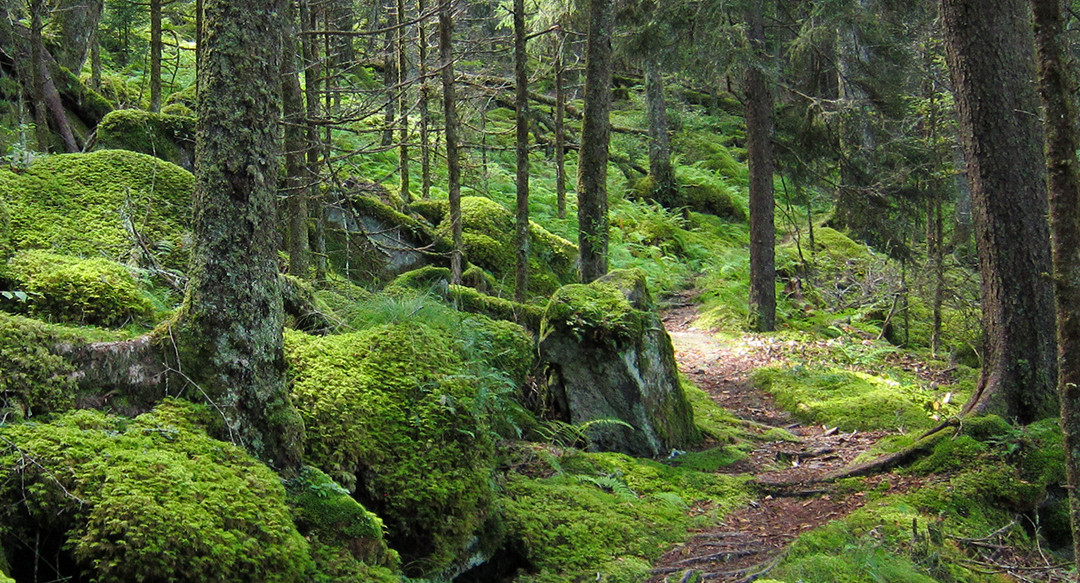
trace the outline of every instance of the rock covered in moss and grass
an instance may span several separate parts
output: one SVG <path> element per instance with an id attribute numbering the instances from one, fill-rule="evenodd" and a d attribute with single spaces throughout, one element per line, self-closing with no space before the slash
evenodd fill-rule
<path id="1" fill-rule="evenodd" d="M 482 360 L 483 335 L 466 333 L 469 324 L 458 319 L 438 325 L 439 313 L 415 314 L 428 309 L 422 304 L 394 321 L 374 325 L 358 332 L 320 338 L 288 332 L 286 348 L 294 383 L 293 398 L 306 423 L 308 459 L 348 488 L 368 508 L 379 514 L 386 522 L 393 546 L 403 551 L 407 573 L 450 576 L 465 566 L 471 557 L 483 557 L 500 539 L 491 470 L 494 466 L 494 430 L 500 417 L 513 407 L 514 386 L 507 373 L 497 370 L 491 361 Z M 499 337 L 509 331 L 492 331 L 491 347 L 507 345 Z M 512 361 L 522 354 L 507 354 Z"/>
<path id="2" fill-rule="evenodd" d="M 614 271 L 589 285 L 575 284 L 563 287 L 551 298 L 541 326 L 540 358 L 550 365 L 553 397 L 571 424 L 588 427 L 592 448 L 650 457 L 668 453 L 672 448 L 682 448 L 700 439 L 691 408 L 681 388 L 671 340 L 656 313 L 641 271 Z"/>
<path id="3" fill-rule="evenodd" d="M 177 166 L 144 154 L 121 150 L 102 150 L 92 153 L 42 156 L 21 172 L 0 167 L 0 190 L 5 193 L 11 225 L 10 238 L 13 250 L 42 249 L 79 257 L 107 257 L 123 263 L 148 264 L 147 253 L 152 255 L 156 264 L 167 269 L 184 270 L 187 265 L 190 243 L 191 197 L 194 179 L 190 173 Z"/>
<path id="4" fill-rule="evenodd" d="M 18 289 L 29 295 L 25 305 L 31 314 L 52 321 L 75 324 L 117 327 L 132 323 L 147 323 L 152 319 L 153 309 L 149 296 L 142 291 L 130 269 L 113 261 L 99 257 L 84 259 L 38 250 L 18 252 L 8 263 L 5 270 L 7 276 Z"/>
<path id="5" fill-rule="evenodd" d="M 6 415 L 14 414 L 16 418 L 31 417 L 37 414 L 63 411 L 74 406 L 75 382 L 73 378 L 74 368 L 67 360 L 51 351 L 50 346 L 70 338 L 69 334 L 43 322 L 0 312 L 0 368 L 3 372 L 0 376 L 0 410 Z"/>
<path id="6" fill-rule="evenodd" d="M 194 164 L 195 130 L 196 119 L 188 115 L 175 115 L 151 112 L 140 109 L 120 109 L 111 112 L 103 118 L 97 128 L 97 144 L 100 149 L 118 149 L 129 150 L 153 156 L 191 171 Z"/>
<path id="7" fill-rule="evenodd" d="M 272 471 L 236 446 L 209 438 L 202 427 L 215 421 L 208 409 L 178 401 L 168 401 L 134 420 L 86 410 L 69 413 L 50 423 L 21 423 L 0 428 L 4 443 L 0 451 L 0 497 L 4 528 L 0 535 L 7 549 L 26 541 L 39 541 L 40 552 L 13 555 L 12 575 L 18 580 L 33 580 L 35 571 L 42 578 L 111 581 L 238 581 L 295 582 L 310 581 L 314 570 L 307 543 L 295 528 L 280 479 Z"/>

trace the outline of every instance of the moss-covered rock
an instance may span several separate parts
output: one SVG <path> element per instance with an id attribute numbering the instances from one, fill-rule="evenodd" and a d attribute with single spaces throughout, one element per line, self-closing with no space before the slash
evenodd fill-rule
<path id="1" fill-rule="evenodd" d="M 63 358 L 53 353 L 50 349 L 54 344 L 69 339 L 71 335 L 62 330 L 39 321 L 0 312 L 0 369 L 3 373 L 0 377 L 0 396 L 3 400 L 0 409 L 5 414 L 14 414 L 16 418 L 27 417 L 43 413 L 63 411 L 72 407 L 74 403 L 75 382 L 72 376 L 75 368 Z"/>
<path id="2" fill-rule="evenodd" d="M 706 132 L 684 132 L 676 135 L 672 144 L 685 163 L 697 165 L 731 179 L 744 183 L 748 180 L 748 172 L 745 164 L 739 162 L 724 143 L 726 137 Z"/>
<path id="3" fill-rule="evenodd" d="M 19 289 L 29 294 L 28 308 L 35 316 L 54 321 L 76 324 L 116 327 L 135 322 L 147 323 L 152 315 L 152 307 L 147 295 L 141 291 L 135 278 L 127 267 L 103 258 L 81 259 L 40 250 L 29 250 L 17 253 L 8 263 L 6 273 Z"/>
<path id="4" fill-rule="evenodd" d="M 0 456 L 2 513 L 5 528 L 0 535 L 8 549 L 19 540 L 41 540 L 41 552 L 13 555 L 13 576 L 18 580 L 30 580 L 36 571 L 51 579 L 84 576 L 94 580 L 127 581 L 309 581 L 313 566 L 305 539 L 296 531 L 279 477 L 238 447 L 209 438 L 200 427 L 214 419 L 206 408 L 170 400 L 134 420 L 88 411 L 71 412 L 49 424 L 29 423 L 0 427 L 5 443 Z"/>
<path id="5" fill-rule="evenodd" d="M 182 168 L 143 154 L 120 150 L 103 150 L 92 153 L 56 155 L 38 158 L 25 170 L 16 172 L 0 167 L 0 190 L 7 202 L 11 223 L 11 241 L 14 249 L 48 249 L 55 252 L 82 257 L 106 256 L 125 263 L 145 264 L 148 250 L 163 267 L 182 270 L 187 267 L 193 176 Z"/>
<path id="6" fill-rule="evenodd" d="M 184 115 L 175 115 L 168 113 L 154 113 L 139 109 L 120 109 L 107 114 L 99 125 L 97 131 L 97 144 L 99 149 L 118 149 L 129 150 L 153 156 L 189 170 L 193 169 L 195 138 L 195 118 Z"/>
<path id="7" fill-rule="evenodd" d="M 693 412 L 682 390 L 670 338 L 655 311 L 642 272 L 635 270 L 616 270 L 588 285 L 574 284 L 560 289 L 551 299 L 541 324 L 540 357 L 549 366 L 552 396 L 557 408 L 573 425 L 590 425 L 590 447 L 605 451 L 615 451 L 650 457 L 696 442 L 701 437 L 693 421 Z"/>
<path id="8" fill-rule="evenodd" d="M 358 500 L 384 518 L 395 547 L 406 550 L 407 570 L 413 573 L 451 573 L 472 553 L 483 551 L 499 533 L 490 526 L 495 517 L 494 496 L 490 473 L 493 465 L 493 441 L 485 410 L 492 386 L 470 373 L 461 355 L 463 351 L 451 331 L 410 321 L 380 325 L 356 333 L 318 338 L 295 333 L 286 334 L 286 347 L 294 382 L 293 397 L 306 423 L 309 459 L 354 492 Z"/>

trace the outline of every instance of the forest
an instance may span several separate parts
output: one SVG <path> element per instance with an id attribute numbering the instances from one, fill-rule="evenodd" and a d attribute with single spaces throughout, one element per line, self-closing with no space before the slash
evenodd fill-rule
<path id="1" fill-rule="evenodd" d="M 1080 10 L 1069 0 L 0 0 L 0 582 L 653 583 L 982 583 L 1078 581 L 1080 542 L 1080 366 L 1080 112 L 1077 107 Z"/>

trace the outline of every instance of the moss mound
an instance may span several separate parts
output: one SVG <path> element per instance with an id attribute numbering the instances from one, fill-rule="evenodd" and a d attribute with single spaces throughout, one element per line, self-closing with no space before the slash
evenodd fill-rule
<path id="1" fill-rule="evenodd" d="M 11 242 L 11 229 L 10 216 L 4 199 L 0 198 L 0 261 L 6 260 L 11 254 L 13 250 Z"/>
<path id="2" fill-rule="evenodd" d="M 0 167 L 0 191 L 4 191 L 11 217 L 11 241 L 15 249 L 46 249 L 74 256 L 89 257 L 102 255 L 121 262 L 145 263 L 144 254 L 149 251 L 163 267 L 183 270 L 187 265 L 193 176 L 181 168 L 146 155 L 120 150 L 104 150 L 86 154 L 65 154 L 38 158 L 25 170 L 17 173 Z"/>
<path id="3" fill-rule="evenodd" d="M 65 359 L 52 353 L 48 348 L 52 345 L 70 338 L 71 334 L 39 321 L 0 312 L 0 369 L 3 373 L 0 377 L 0 412 L 16 414 L 16 418 L 32 416 L 43 413 L 63 411 L 73 406 L 74 402 L 75 383 L 71 375 L 75 370 Z"/>
<path id="4" fill-rule="evenodd" d="M 540 336 L 545 337 L 555 328 L 567 330 L 578 339 L 602 344 L 607 343 L 619 344 L 634 341 L 642 336 L 645 328 L 654 318 L 651 313 L 633 308 L 631 302 L 614 282 L 597 280 L 589 284 L 574 284 L 563 286 L 551 297 L 543 317 Z"/>
<path id="5" fill-rule="evenodd" d="M 680 198 L 683 205 L 695 212 L 717 216 L 728 220 L 741 222 L 747 220 L 747 211 L 736 200 L 733 187 L 709 173 L 693 167 L 678 167 L 676 171 L 676 180 Z"/>
<path id="6" fill-rule="evenodd" d="M 682 158 L 686 162 L 717 173 L 728 178 L 744 183 L 748 180 L 748 172 L 745 164 L 738 161 L 727 146 L 723 143 L 724 137 L 717 138 L 715 134 L 708 132 L 684 132 L 675 136 L 673 146 Z"/>
<path id="7" fill-rule="evenodd" d="M 150 300 L 140 289 L 130 270 L 124 266 L 104 258 L 81 259 L 40 250 L 30 250 L 17 253 L 7 265 L 7 275 L 22 290 L 29 294 L 28 307 L 33 315 L 51 320 L 75 324 L 117 327 L 134 322 L 144 322 L 150 319 L 153 311 Z"/>
<path id="8" fill-rule="evenodd" d="M 396 548 L 411 549 L 408 570 L 414 573 L 439 573 L 454 569 L 459 560 L 491 541 L 477 541 L 477 537 L 497 538 L 497 532 L 487 524 L 495 518 L 494 495 L 490 472 L 493 465 L 493 439 L 488 412 L 495 404 L 499 380 L 463 360 L 464 348 L 450 331 L 412 321 L 375 325 L 362 332 L 319 338 L 293 333 L 286 334 L 287 353 L 294 379 L 294 399 L 305 421 L 309 443 L 308 454 L 312 462 L 355 492 L 355 496 L 385 519 Z"/>
<path id="9" fill-rule="evenodd" d="M 938 418 L 959 412 L 956 401 L 945 399 L 946 389 L 928 390 L 915 384 L 905 383 L 865 373 L 830 367 L 809 367 L 800 365 L 789 369 L 773 368 L 760 369 L 753 374 L 752 383 L 774 395 L 778 405 L 809 421 L 837 426 L 844 430 L 903 429 L 915 431 L 930 428 Z"/>
<path id="10" fill-rule="evenodd" d="M 119 109 L 111 112 L 102 119 L 97 129 L 98 146 L 102 149 L 119 149 L 133 151 L 153 156 L 191 170 L 194 160 L 195 130 L 195 118 L 185 115 L 173 115 L 166 113 L 154 113 L 139 109 Z M 174 106 L 173 111 L 187 112 Z"/>
<path id="11" fill-rule="evenodd" d="M 41 537 L 43 557 L 67 557 L 57 565 L 49 561 L 35 565 L 33 555 L 26 554 L 12 566 L 15 579 L 31 578 L 34 569 L 62 571 L 65 564 L 95 580 L 132 581 L 308 581 L 312 566 L 307 543 L 295 529 L 280 479 L 270 470 L 237 447 L 209 438 L 199 424 L 212 418 L 205 408 L 170 400 L 149 413 L 132 420 L 90 411 L 71 412 L 49 424 L 27 423 L 0 428 L 5 444 L 0 461 L 4 479 L 0 486 L 6 530 L 2 533 L 5 545 Z M 58 572 L 46 575 L 63 579 L 78 573 Z"/>

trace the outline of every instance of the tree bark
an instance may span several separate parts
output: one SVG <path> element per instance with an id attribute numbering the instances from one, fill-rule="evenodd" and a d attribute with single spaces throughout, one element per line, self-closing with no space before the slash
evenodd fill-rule
<path id="1" fill-rule="evenodd" d="M 458 139 L 459 124 L 456 105 L 454 64 L 452 43 L 453 27 L 453 0 L 445 0 L 439 6 L 439 43 L 445 126 L 445 144 L 448 173 L 449 218 L 451 223 L 452 242 L 451 261 L 451 283 L 460 285 L 462 274 L 462 232 L 460 198 L 460 165 L 458 147 Z"/>
<path id="2" fill-rule="evenodd" d="M 775 330 L 776 297 L 775 292 L 775 241 L 772 134 L 773 130 L 773 98 L 762 67 L 767 56 L 765 45 L 763 1 L 758 0 L 748 13 L 747 37 L 755 56 L 745 71 L 747 149 L 749 176 L 750 246 L 750 305 L 751 325 L 754 330 L 763 332 Z"/>
<path id="3" fill-rule="evenodd" d="M 612 73 L 611 34 L 613 19 L 611 0 L 588 0 L 588 28 L 586 50 L 585 99 L 579 159 L 577 195 L 578 199 L 580 274 L 582 283 L 588 283 L 608 273 L 608 254 L 607 169 L 609 153 L 611 83 Z"/>
<path id="4" fill-rule="evenodd" d="M 1077 119 L 1079 113 L 1074 97 L 1076 91 L 1075 66 L 1069 57 L 1061 2 L 1057 0 L 1031 0 L 1034 17 L 1039 66 L 1040 92 L 1045 109 L 1046 147 L 1048 174 L 1049 203 L 1057 330 L 1058 389 L 1061 401 L 1061 423 L 1064 435 L 1067 477 L 1070 495 L 1070 515 L 1073 533 L 1074 556 L 1080 560 L 1080 496 L 1080 169 L 1076 153 L 1080 143 L 1080 126 Z"/>
<path id="5" fill-rule="evenodd" d="M 1047 219 L 1046 168 L 1043 153 L 1044 135 L 1039 118 L 1039 100 L 1035 87 L 1033 39 L 1024 0 L 943 0 L 942 9 L 949 67 L 953 80 L 958 115 L 972 189 L 973 217 L 981 277 L 981 291 L 986 342 L 980 381 L 965 410 L 967 414 L 992 413 L 1024 423 L 1059 415 L 1055 384 L 1057 374 L 1053 287 L 1047 275 L 1052 269 Z"/>
<path id="6" fill-rule="evenodd" d="M 397 27 L 395 37 L 398 76 L 397 80 L 400 117 L 399 148 L 400 195 L 405 203 L 411 202 L 410 186 L 408 137 L 409 131 L 407 77 L 408 70 L 406 48 L 407 50 L 406 36 L 407 28 L 405 24 L 407 19 L 406 8 L 404 0 L 396 0 Z"/>
<path id="7" fill-rule="evenodd" d="M 162 0 L 150 0 L 150 98 L 149 111 L 154 112 L 160 112 L 162 100 L 162 89 L 161 66 L 163 48 L 162 43 Z"/>
<path id="8" fill-rule="evenodd" d="M 565 159 L 566 154 L 565 133 L 565 119 L 566 99 L 564 85 L 564 75 L 563 54 L 565 37 L 561 25 L 556 31 L 556 43 L 554 61 L 554 70 L 555 98 L 554 113 L 555 137 L 554 152 L 556 168 L 557 217 L 563 220 L 566 216 L 566 182 Z"/>
<path id="9" fill-rule="evenodd" d="M 204 397 L 225 417 L 227 436 L 273 467 L 289 473 L 299 468 L 303 447 L 303 423 L 288 398 L 283 347 L 283 300 L 277 272 L 277 227 L 275 205 L 279 155 L 278 122 L 280 118 L 282 38 L 287 0 L 207 0 L 204 57 L 198 111 L 192 257 L 187 295 L 173 332 L 178 360 L 173 366 L 181 380 L 192 384 L 187 394 Z"/>
<path id="10" fill-rule="evenodd" d="M 430 114 L 429 110 L 430 90 L 427 65 L 428 55 L 428 44 L 426 23 L 424 18 L 420 18 L 417 23 L 418 55 L 418 71 L 420 82 L 418 101 L 418 107 L 421 159 L 421 199 L 430 199 L 431 173 Z M 427 9 L 425 0 L 417 0 L 417 15 L 423 15 Z"/>
<path id="11" fill-rule="evenodd" d="M 652 197 L 666 208 L 675 208 L 679 206 L 676 188 L 674 172 L 671 160 L 671 142 L 661 65 L 656 55 L 648 55 L 645 61 L 645 86 L 649 139 L 649 174 L 653 181 Z"/>
<path id="12" fill-rule="evenodd" d="M 396 44 L 394 32 L 401 19 L 396 15 L 393 4 L 388 4 L 383 6 L 385 12 L 392 15 L 389 19 L 389 26 L 385 32 L 383 81 L 387 94 L 384 117 L 384 128 L 381 145 L 387 148 L 394 143 L 395 125 L 397 121 L 397 108 L 399 100 L 395 95 L 396 87 L 399 80 L 399 75 L 395 48 Z"/>
<path id="13" fill-rule="evenodd" d="M 516 234 L 515 238 L 516 260 L 514 301 L 526 302 L 529 279 L 529 123 L 528 100 L 528 81 L 524 0 L 514 0 L 513 10 L 516 130 Z"/>
<path id="14" fill-rule="evenodd" d="M 62 0 L 51 11 L 52 24 L 59 32 L 57 42 L 51 53 L 59 65 L 78 75 L 84 64 L 96 38 L 96 32 L 104 11 L 104 0 Z"/>
<path id="15" fill-rule="evenodd" d="M 321 70 L 318 52 L 318 43 L 312 32 L 316 29 L 317 14 L 311 7 L 308 0 L 300 0 L 301 36 L 302 50 L 304 58 L 305 100 L 306 117 L 309 121 L 307 128 L 306 175 L 307 200 L 309 213 L 314 214 L 315 226 L 315 240 L 314 259 L 316 281 L 325 279 L 327 271 L 327 260 L 325 243 L 324 206 L 319 187 L 321 143 L 317 126 L 312 122 L 320 116 L 320 104 L 319 93 L 321 85 Z M 311 213 L 312 204 L 316 209 Z"/>
<path id="16" fill-rule="evenodd" d="M 284 128 L 285 173 L 282 190 L 285 198 L 288 217 L 288 233 L 289 273 L 299 278 L 307 278 L 309 260 L 308 214 L 305 155 L 309 149 L 304 123 L 304 96 L 299 79 L 295 22 L 297 17 L 295 6 L 290 0 L 287 17 L 286 32 L 284 39 L 281 77 L 282 81 L 282 101 Z"/>

